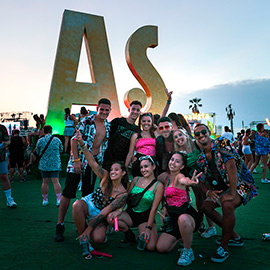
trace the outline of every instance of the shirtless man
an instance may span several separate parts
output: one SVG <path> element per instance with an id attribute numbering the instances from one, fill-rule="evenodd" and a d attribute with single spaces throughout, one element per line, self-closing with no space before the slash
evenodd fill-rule
<path id="1" fill-rule="evenodd" d="M 63 191 L 59 208 L 58 222 L 56 228 L 55 241 L 59 242 L 63 241 L 64 225 L 64 219 L 70 204 L 70 200 L 76 197 L 76 191 L 81 178 L 82 182 L 82 195 L 83 197 L 93 192 L 95 186 L 96 176 L 87 162 L 84 156 L 78 147 L 75 136 L 71 140 L 71 155 L 69 161 L 68 160 L 67 173 L 65 187 Z M 99 165 L 103 163 L 104 153 L 108 145 L 108 141 L 110 128 L 110 124 L 107 119 L 111 110 L 111 102 L 105 98 L 99 100 L 97 108 L 97 114 L 85 117 L 78 125 L 77 129 L 80 130 L 85 144 L 89 150 L 94 156 Z"/>

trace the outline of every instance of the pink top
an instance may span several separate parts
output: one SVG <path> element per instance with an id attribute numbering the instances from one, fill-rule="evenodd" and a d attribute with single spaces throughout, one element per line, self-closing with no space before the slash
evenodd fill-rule
<path id="1" fill-rule="evenodd" d="M 174 187 L 174 181 L 173 184 L 171 187 L 166 187 L 164 193 L 165 193 L 166 201 L 169 204 L 167 205 L 179 207 L 183 205 L 184 203 L 188 201 L 188 197 L 187 192 L 188 191 L 184 190 Z"/>
<path id="2" fill-rule="evenodd" d="M 136 143 L 135 148 L 136 151 L 142 154 L 151 156 L 155 156 L 156 154 L 155 145 L 156 147 L 156 139 L 154 138 L 139 138 Z"/>

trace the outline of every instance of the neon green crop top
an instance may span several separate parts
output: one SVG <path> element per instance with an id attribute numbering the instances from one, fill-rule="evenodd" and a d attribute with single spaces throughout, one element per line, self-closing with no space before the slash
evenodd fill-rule
<path id="1" fill-rule="evenodd" d="M 143 212 L 149 210 L 152 206 L 154 199 L 155 196 L 154 191 L 156 187 L 159 182 L 157 180 L 157 182 L 154 187 L 152 191 L 151 190 L 147 190 L 144 194 L 138 205 L 134 208 L 132 208 L 133 211 L 138 213 L 139 212 Z M 138 181 L 140 179 L 138 178 L 133 188 L 132 187 L 131 193 L 132 193 L 136 194 L 141 192 L 145 189 L 137 186 L 136 185 Z"/>

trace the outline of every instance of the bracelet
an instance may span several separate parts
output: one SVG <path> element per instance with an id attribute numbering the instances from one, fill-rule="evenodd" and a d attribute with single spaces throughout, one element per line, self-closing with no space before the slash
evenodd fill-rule
<path id="1" fill-rule="evenodd" d="M 206 193 L 206 196 L 207 198 L 210 191 L 209 189 Z"/>
<path id="2" fill-rule="evenodd" d="M 146 226 L 145 228 L 150 229 L 148 230 L 152 230 L 152 226 Z"/>
<path id="3" fill-rule="evenodd" d="M 79 162 L 80 160 L 80 158 L 76 159 L 74 159 L 73 162 Z"/>
<path id="4" fill-rule="evenodd" d="M 167 100 L 167 104 L 171 104 L 171 100 Z"/>
<path id="5" fill-rule="evenodd" d="M 86 150 L 86 145 L 84 143 L 81 147 L 81 150 L 84 151 Z"/>

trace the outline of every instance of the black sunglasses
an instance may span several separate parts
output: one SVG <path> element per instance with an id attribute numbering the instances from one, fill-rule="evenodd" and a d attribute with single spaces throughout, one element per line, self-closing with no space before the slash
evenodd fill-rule
<path id="1" fill-rule="evenodd" d="M 200 131 L 194 133 L 194 134 L 197 138 L 200 134 L 200 132 L 203 136 L 204 135 L 207 133 L 207 130 L 204 129 Z"/>

